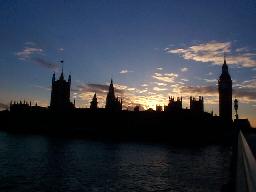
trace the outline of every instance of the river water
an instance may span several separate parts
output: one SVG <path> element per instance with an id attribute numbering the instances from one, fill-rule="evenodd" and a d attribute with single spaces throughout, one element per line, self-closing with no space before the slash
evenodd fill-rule
<path id="1" fill-rule="evenodd" d="M 205 191 L 214 192 L 221 191 L 222 186 L 228 182 L 230 158 L 230 148 L 221 145 L 199 146 L 175 146 L 163 144 L 142 143 L 130 142 L 119 143 L 115 142 L 91 141 L 80 139 L 55 137 L 35 135 L 18 135 L 0 132 L 0 191 L 16 192 L 47 191 L 83 191 L 102 192 L 107 191 L 124 192 L 128 191 L 135 192 L 151 191 L 170 192 L 207 192 Z"/>

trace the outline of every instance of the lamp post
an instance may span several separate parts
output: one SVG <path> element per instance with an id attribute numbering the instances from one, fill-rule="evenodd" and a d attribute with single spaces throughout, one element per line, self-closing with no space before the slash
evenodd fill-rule
<path id="1" fill-rule="evenodd" d="M 236 114 L 235 113 L 236 119 L 238 119 L 238 112 L 237 114 L 238 106 L 238 100 L 236 98 L 234 101 L 234 107 Z"/>

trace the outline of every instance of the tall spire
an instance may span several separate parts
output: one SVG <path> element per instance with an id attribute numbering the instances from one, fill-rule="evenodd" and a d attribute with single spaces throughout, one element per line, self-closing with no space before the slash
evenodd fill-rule
<path id="1" fill-rule="evenodd" d="M 113 81 L 111 77 L 111 82 L 109 87 L 109 91 L 110 93 L 114 93 L 114 90 Z"/>
<path id="2" fill-rule="evenodd" d="M 60 75 L 60 80 L 64 80 L 63 69 L 63 65 L 64 61 L 63 60 L 59 61 L 61 62 L 62 68 L 61 77 Z"/>
<path id="3" fill-rule="evenodd" d="M 52 78 L 52 85 L 55 81 L 55 73 L 54 71 Z"/>
<path id="4" fill-rule="evenodd" d="M 64 62 L 63 60 L 59 61 L 61 62 L 62 72 L 63 74 L 63 70 Z"/>
<path id="5" fill-rule="evenodd" d="M 224 51 L 224 62 L 222 68 L 222 73 L 228 73 L 228 67 L 226 61 L 226 55 Z"/>
<path id="6" fill-rule="evenodd" d="M 224 51 L 224 64 L 226 64 L 226 53 Z"/>
<path id="7" fill-rule="evenodd" d="M 69 84 L 71 84 L 71 74 L 70 72 L 68 79 Z"/>

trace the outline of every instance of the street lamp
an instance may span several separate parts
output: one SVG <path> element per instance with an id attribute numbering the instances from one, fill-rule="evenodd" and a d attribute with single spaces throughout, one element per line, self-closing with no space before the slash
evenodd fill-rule
<path id="1" fill-rule="evenodd" d="M 235 113 L 236 119 L 238 119 L 238 113 L 237 115 L 238 105 L 238 100 L 236 98 L 234 101 L 234 107 L 236 114 Z"/>

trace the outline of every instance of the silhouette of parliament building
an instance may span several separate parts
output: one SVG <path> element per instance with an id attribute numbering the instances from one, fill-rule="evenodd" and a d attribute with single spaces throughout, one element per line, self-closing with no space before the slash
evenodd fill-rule
<path id="1" fill-rule="evenodd" d="M 175 112 L 180 111 L 182 110 L 182 97 L 177 97 L 177 100 L 175 101 L 174 97 L 169 97 L 169 102 L 167 106 L 164 106 L 164 111 L 170 112 L 172 111 L 177 111 Z"/>
<path id="2" fill-rule="evenodd" d="M 192 97 L 190 97 L 190 110 L 193 112 L 201 113 L 204 112 L 204 100 L 202 96 L 199 96 L 199 98 L 197 101 L 196 98 Z"/>
<path id="3" fill-rule="evenodd" d="M 58 80 L 56 80 L 55 73 L 53 74 L 52 79 L 52 86 L 51 95 L 50 106 L 49 108 L 54 111 L 67 111 L 73 109 L 75 106 L 75 102 L 73 103 L 70 102 L 70 95 L 71 79 L 71 75 L 69 75 L 68 80 L 67 82 L 64 78 L 63 69 Z"/>
<path id="4" fill-rule="evenodd" d="M 65 80 L 63 70 L 62 71 L 58 80 L 56 80 L 55 72 L 52 77 L 52 86 L 51 93 L 50 106 L 47 108 L 52 111 L 70 111 L 75 110 L 75 101 L 72 103 L 70 100 L 71 76 L 70 74 L 67 81 Z M 232 120 L 232 81 L 228 69 L 225 56 L 224 57 L 224 63 L 222 66 L 222 72 L 220 76 L 218 81 L 219 101 L 219 117 L 227 122 Z M 106 101 L 105 110 L 108 111 L 116 111 L 114 112 L 122 111 L 122 100 L 115 96 L 115 92 L 112 78 L 109 86 L 109 90 L 106 97 Z M 184 110 L 182 107 L 182 97 L 177 97 L 177 100 L 173 97 L 169 97 L 169 101 L 168 105 L 163 107 L 159 105 L 156 106 L 156 111 L 174 112 L 178 112 Z M 37 106 L 32 106 L 25 101 L 23 102 L 11 102 L 10 107 L 10 111 L 25 111 L 33 109 L 33 111 L 37 109 L 42 111 L 43 107 Z M 200 113 L 204 112 L 204 100 L 203 96 L 199 96 L 199 100 L 193 97 L 190 97 L 190 111 Z M 95 93 L 90 104 L 90 110 L 99 110 L 98 105 L 97 97 L 96 93 Z M 139 111 L 139 107 L 135 107 L 135 111 Z M 152 109 L 147 111 L 153 111 Z"/>
<path id="5" fill-rule="evenodd" d="M 33 106 L 27 102 L 11 102 L 10 107 L 10 111 L 16 111 L 14 112 L 23 111 L 46 111 L 46 110 L 63 112 L 61 111 L 71 111 L 78 110 L 75 106 L 75 100 L 73 104 L 70 100 L 71 76 L 70 74 L 67 81 L 64 79 L 63 69 L 58 80 L 56 80 L 55 72 L 52 77 L 52 84 L 50 106 L 47 108 L 49 109 L 38 106 Z M 232 121 L 232 81 L 228 69 L 225 56 L 224 57 L 224 63 L 222 66 L 222 72 L 220 76 L 218 81 L 219 101 L 219 116 L 223 121 L 228 122 Z M 122 100 L 115 96 L 115 91 L 112 78 L 109 86 L 109 90 L 106 97 L 106 102 L 105 109 L 98 108 L 97 94 L 95 93 L 90 104 L 89 110 L 96 111 L 103 110 L 111 112 L 118 112 L 122 111 Z M 173 97 L 169 97 L 169 101 L 168 105 L 163 107 L 159 105 L 156 106 L 156 111 L 159 112 L 163 111 L 166 112 L 180 112 L 189 110 L 187 109 L 182 109 L 182 97 L 177 97 L 177 100 Z M 204 113 L 204 100 L 203 96 L 199 96 L 199 98 L 190 97 L 190 111 L 194 113 Z M 135 107 L 134 111 L 138 112 L 140 107 Z M 155 111 L 153 109 L 146 111 Z"/>
<path id="6" fill-rule="evenodd" d="M 167 106 L 156 105 L 156 111 L 151 108 L 144 111 L 140 111 L 138 106 L 134 107 L 134 111 L 122 110 L 122 99 L 115 96 L 115 90 L 112 78 L 106 98 L 105 108 L 98 108 L 98 101 L 96 93 L 93 95 L 89 108 L 76 108 L 74 103 L 70 101 L 71 75 L 65 81 L 63 70 L 57 80 L 54 73 L 52 77 L 52 83 L 50 107 L 41 107 L 36 104 L 32 106 L 30 102 L 11 102 L 10 107 L 6 120 L 10 130 L 15 130 L 22 125 L 14 123 L 21 122 L 29 117 L 29 121 L 24 122 L 24 130 L 57 132 L 57 134 L 64 132 L 68 134 L 77 132 L 78 134 L 85 133 L 81 135 L 90 135 L 103 138 L 115 136 L 118 138 L 125 138 L 129 137 L 133 138 L 140 137 L 145 138 L 149 137 L 155 139 L 171 140 L 176 141 L 180 139 L 185 142 L 191 140 L 194 142 L 204 140 L 204 141 L 217 140 L 221 139 L 226 140 L 231 135 L 232 119 L 232 83 L 225 56 L 221 74 L 218 81 L 219 101 L 219 117 L 204 111 L 204 96 L 199 96 L 198 98 L 190 97 L 190 109 L 183 109 L 183 97 L 169 97 L 169 101 Z M 54 116 L 51 112 L 57 112 Z M 27 112 L 31 112 L 28 117 Z M 16 122 L 11 120 L 16 118 Z"/>

